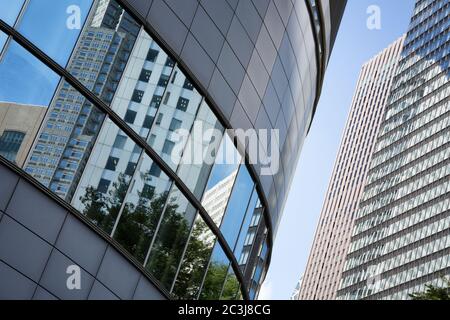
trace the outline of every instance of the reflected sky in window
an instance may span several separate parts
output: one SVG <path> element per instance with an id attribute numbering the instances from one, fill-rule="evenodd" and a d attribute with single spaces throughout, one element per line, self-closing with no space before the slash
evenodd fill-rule
<path id="1" fill-rule="evenodd" d="M 65 66 L 70 56 L 90 9 L 92 2 L 91 0 L 31 0 L 26 9 L 23 17 L 20 22 L 18 29 L 21 33 L 53 59 L 63 66 Z"/>
<path id="2" fill-rule="evenodd" d="M 235 183 L 221 227 L 221 230 L 226 240 L 231 247 L 235 246 L 240 229 L 236 224 L 241 224 L 244 219 L 247 209 L 254 187 L 254 183 L 245 165 L 243 165 L 240 169 Z"/>
<path id="3" fill-rule="evenodd" d="M 8 45 L 0 63 L 0 101 L 36 105 L 48 106 L 59 81 L 60 77 L 58 76 L 45 65 L 14 41 Z"/>
<path id="4" fill-rule="evenodd" d="M 8 24 L 12 26 L 13 26 L 24 2 L 24 0 L 0 0 L 0 7 L 1 9 L 0 14 L 0 18 Z"/>
<path id="5" fill-rule="evenodd" d="M 207 185 L 206 190 L 209 190 L 229 176 L 238 168 L 240 163 L 242 159 L 241 155 L 235 147 L 231 139 L 228 135 L 224 135 L 223 139 L 216 158 L 215 163 L 213 168 Z"/>
<path id="6" fill-rule="evenodd" d="M 4 45 L 5 45 L 7 39 L 7 35 L 5 33 L 1 32 L 0 33 L 0 54 L 2 53 Z"/>

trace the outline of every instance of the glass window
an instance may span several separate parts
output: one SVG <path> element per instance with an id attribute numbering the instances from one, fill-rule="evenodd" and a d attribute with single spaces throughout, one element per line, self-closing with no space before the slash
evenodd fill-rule
<path id="1" fill-rule="evenodd" d="M 9 130 L 5 130 L 0 137 L 0 155 L 12 162 L 15 162 L 17 155 L 25 137 L 25 133 L 18 131 Z"/>
<path id="2" fill-rule="evenodd" d="M 151 62 L 155 62 L 157 57 L 159 53 L 159 50 L 154 49 L 150 49 L 147 54 L 146 59 L 147 61 Z"/>
<path id="3" fill-rule="evenodd" d="M 149 82 L 152 72 L 150 70 L 142 69 L 141 74 L 139 78 L 139 80 L 147 83 Z"/>
<path id="4" fill-rule="evenodd" d="M 128 192 L 125 202 L 121 209 L 115 228 L 112 233 L 114 238 L 129 252 L 134 256 L 142 263 L 145 261 L 149 248 L 159 224 L 163 210 L 168 198 L 168 193 L 171 183 L 170 179 L 164 174 L 162 174 L 160 169 L 156 170 L 157 165 L 145 154 L 139 164 L 132 181 L 132 187 Z M 158 175 L 152 174 L 157 171 Z"/>
<path id="5" fill-rule="evenodd" d="M 115 171 L 118 163 L 120 159 L 113 157 L 110 156 L 108 160 L 105 168 L 109 170 Z"/>
<path id="6" fill-rule="evenodd" d="M 39 134 L 39 129 L 58 86 L 60 78 L 44 64 L 15 42 L 11 41 L 4 49 L 0 63 L 0 154 L 20 167 L 24 167 L 28 155 L 35 139 Z M 34 158 L 32 160 L 38 163 L 49 161 L 48 157 L 43 155 Z M 47 137 L 55 142 L 60 142 L 62 138 L 54 134 Z M 33 170 L 26 170 L 29 174 L 33 174 Z M 47 174 L 44 169 L 41 174 Z"/>
<path id="7" fill-rule="evenodd" d="M 199 298 L 202 300 L 218 300 L 221 296 L 230 265 L 230 263 L 224 252 L 218 243 L 216 243 L 208 269 L 204 280 Z"/>
<path id="8" fill-rule="evenodd" d="M 163 147 L 162 152 L 167 155 L 171 155 L 173 150 L 175 146 L 175 143 L 169 140 L 166 140 Z"/>
<path id="9" fill-rule="evenodd" d="M 240 300 L 241 291 L 240 288 L 240 283 L 236 276 L 232 267 L 230 265 L 227 277 L 223 287 L 222 293 L 220 299 L 223 300 Z"/>
<path id="10" fill-rule="evenodd" d="M 234 248 L 240 230 L 239 226 L 241 226 L 248 208 L 250 199 L 254 189 L 254 183 L 245 165 L 242 165 L 239 170 L 227 208 L 220 227 L 221 231 L 230 247 Z"/>
<path id="11" fill-rule="evenodd" d="M 153 149 L 161 155 L 163 159 L 175 172 L 178 166 L 190 132 L 193 125 L 202 101 L 202 97 L 198 92 L 185 89 L 183 87 L 186 78 L 176 66 L 171 76 L 172 80 L 168 85 L 164 94 L 163 104 L 159 105 L 155 123 L 151 129 L 150 136 L 153 136 L 153 141 L 148 141 Z M 177 107 L 178 99 L 184 97 L 187 101 L 183 113 Z"/>
<path id="12" fill-rule="evenodd" d="M 135 111 L 131 110 L 127 110 L 126 114 L 124 118 L 124 120 L 128 123 L 133 124 L 136 118 L 137 114 Z"/>
<path id="13" fill-rule="evenodd" d="M 196 197 L 200 199 L 205 189 L 207 181 L 223 137 L 224 128 L 211 110 L 208 104 L 204 101 L 201 106 L 194 124 L 194 128 L 191 132 L 183 152 L 183 157 L 179 165 L 177 174 Z"/>
<path id="14" fill-rule="evenodd" d="M 4 47 L 8 38 L 6 34 L 0 31 L 0 60 L 3 54 Z"/>
<path id="15" fill-rule="evenodd" d="M 177 104 L 177 109 L 185 112 L 186 110 L 187 112 L 188 103 L 189 105 L 189 100 L 185 98 L 181 97 L 180 97 Z"/>
<path id="16" fill-rule="evenodd" d="M 181 128 L 182 122 L 180 120 L 173 118 L 169 127 L 169 131 L 173 132 Z"/>
<path id="17" fill-rule="evenodd" d="M 52 98 L 60 78 L 43 63 L 28 52 L 14 41 L 11 41 L 7 46 L 0 62 L 0 101 L 8 102 L 25 105 L 44 106 L 48 106 Z"/>
<path id="18" fill-rule="evenodd" d="M 125 145 L 127 140 L 127 136 L 117 135 L 116 139 L 113 145 L 114 148 L 117 148 L 122 149 Z"/>
<path id="19" fill-rule="evenodd" d="M 245 247 L 250 247 L 253 243 L 254 237 L 248 235 L 255 235 L 258 225 L 254 223 L 255 220 L 259 220 L 258 217 L 261 217 L 263 209 L 260 203 L 257 192 L 256 188 L 254 188 L 253 193 L 248 206 L 244 221 L 241 228 L 238 239 L 234 248 L 234 252 L 236 259 L 240 259 Z"/>
<path id="20" fill-rule="evenodd" d="M 65 66 L 69 58 L 79 36 L 92 4 L 92 0 L 31 0 L 26 3 L 23 16 L 20 20 L 18 29 L 24 36 L 61 65 Z"/>
<path id="21" fill-rule="evenodd" d="M 18 16 L 25 1 L 26 0 L 0 0 L 0 8 L 2 8 L 0 12 L 0 19 L 1 19 L 5 22 L 11 26 L 13 26 Z"/>
<path id="22" fill-rule="evenodd" d="M 119 213 L 123 210 L 124 198 L 128 191 L 134 170 L 130 170 L 130 162 L 133 169 L 138 161 L 142 151 L 131 139 L 128 139 L 123 148 L 114 147 L 114 142 L 118 135 L 123 136 L 124 134 L 117 126 L 108 119 L 104 123 L 101 129 L 96 143 L 91 152 L 82 176 L 72 200 L 72 205 L 85 215 L 95 224 L 108 233 L 112 232 L 114 226 Z M 115 171 L 107 170 L 107 162 L 110 157 L 119 159 L 115 166 Z M 99 181 L 108 180 L 112 182 L 107 186 L 100 188 Z"/>
<path id="23" fill-rule="evenodd" d="M 181 299 L 192 300 L 198 298 L 199 292 L 210 258 L 216 239 L 214 235 L 200 216 L 198 216 L 196 220 L 190 236 L 188 245 L 184 254 L 173 289 L 171 291 L 175 297 Z"/>
<path id="24" fill-rule="evenodd" d="M 173 187 L 168 199 L 157 233 L 154 243 L 151 248 L 149 259 L 146 267 L 169 291 L 171 288 L 183 255 L 196 214 L 196 210 L 177 188 Z"/>
<path id="25" fill-rule="evenodd" d="M 224 135 L 209 178 L 202 200 L 202 204 L 203 206 L 217 226 L 220 227 L 228 202 L 238 171 L 242 157 L 235 147 L 232 141 L 228 135 Z"/>

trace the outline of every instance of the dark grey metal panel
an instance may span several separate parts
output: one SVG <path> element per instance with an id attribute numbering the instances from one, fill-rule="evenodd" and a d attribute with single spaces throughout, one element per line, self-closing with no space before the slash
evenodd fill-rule
<path id="1" fill-rule="evenodd" d="M 122 299 L 132 299 L 133 296 L 140 277 L 140 273 L 136 269 L 126 262 L 126 260 L 115 250 L 111 247 L 108 247 L 107 251 L 100 267 L 97 278 L 101 282 L 115 293 Z"/>
<path id="2" fill-rule="evenodd" d="M 84 270 L 80 268 L 80 289 L 71 289 L 67 286 L 67 282 L 69 275 L 67 271 L 70 266 L 76 265 L 76 263 L 66 257 L 58 251 L 54 250 L 51 255 L 41 279 L 39 285 L 46 289 L 60 299 L 67 300 L 85 300 L 87 299 L 95 279 Z"/>
<path id="3" fill-rule="evenodd" d="M 7 169 L 0 166 L 0 178 L 1 176 L 0 183 L 0 210 L 5 210 L 8 203 L 18 182 L 19 178 L 8 170 Z"/>
<path id="4" fill-rule="evenodd" d="M 41 276 L 51 252 L 52 248 L 49 244 L 12 219 L 8 216 L 4 215 L 0 223 L 0 259 L 32 280 L 38 282 Z"/>
<path id="5" fill-rule="evenodd" d="M 67 255 L 70 258 L 76 261 L 78 265 L 87 271 L 92 274 L 96 274 L 107 248 L 107 243 L 90 230 L 89 228 L 76 218 L 70 215 L 69 215 L 66 220 L 56 243 L 56 248 Z"/>
<path id="6" fill-rule="evenodd" d="M 41 237 L 51 244 L 55 243 L 58 234 L 62 226 L 67 213 L 63 208 L 53 205 L 53 201 L 41 193 L 36 192 L 35 188 L 25 181 L 20 179 L 6 211 L 10 216 Z"/>
<path id="7" fill-rule="evenodd" d="M 29 300 L 33 295 L 36 288 L 36 283 L 32 281 L 15 270 L 4 263 L 0 261 L 0 300 Z"/>
<path id="8" fill-rule="evenodd" d="M 102 299 L 133 298 L 139 279 L 139 299 L 152 298 L 165 299 L 163 293 L 139 270 L 93 229 L 73 214 L 68 212 L 54 200 L 22 178 L 16 189 L 9 195 L 13 200 L 0 218 L 0 299 L 88 299 Z M 0 163 L 1 182 L 3 190 L 13 190 L 19 178 L 17 174 L 9 168 Z M 69 266 L 79 266 L 81 273 L 81 290 L 70 290 L 67 286 L 67 280 L 70 275 L 67 271 Z"/>

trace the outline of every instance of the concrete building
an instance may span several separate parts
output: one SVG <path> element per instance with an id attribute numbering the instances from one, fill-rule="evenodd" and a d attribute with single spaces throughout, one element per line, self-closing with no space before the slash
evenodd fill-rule
<path id="1" fill-rule="evenodd" d="M 355 219 L 352 236 L 338 293 L 338 299 L 409 299 L 409 294 L 424 291 L 426 284 L 445 285 L 441 277 L 450 276 L 450 196 L 449 129 L 450 123 L 449 106 L 449 54 L 450 50 L 448 26 L 450 22 L 450 4 L 448 0 L 429 1 L 417 0 L 402 51 L 398 69 L 394 79 L 385 113 L 370 164 L 364 191 Z"/>
<path id="2" fill-rule="evenodd" d="M 383 118 L 391 86 L 400 58 L 404 37 L 402 37 L 364 64 L 361 70 L 341 144 L 336 160 L 334 169 L 326 195 L 307 266 L 298 297 L 302 300 L 330 300 L 336 298 L 348 248 L 350 243 L 354 220 L 365 182 L 374 145 L 379 132 L 379 127 Z"/>

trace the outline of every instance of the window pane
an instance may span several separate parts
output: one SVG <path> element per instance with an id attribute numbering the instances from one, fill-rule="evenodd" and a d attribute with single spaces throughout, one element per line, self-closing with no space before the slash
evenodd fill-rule
<path id="1" fill-rule="evenodd" d="M 13 26 L 15 22 L 25 0 L 0 0 L 0 7 L 1 9 L 0 14 L 0 18 L 11 26 Z"/>
<path id="2" fill-rule="evenodd" d="M 188 245 L 182 261 L 174 287 L 172 291 L 175 297 L 182 299 L 195 299 L 198 297 L 199 291 L 216 239 L 214 235 L 199 215 L 195 222 L 193 230 L 190 236 Z"/>
<path id="3" fill-rule="evenodd" d="M 26 105 L 43 106 L 48 106 L 53 95 L 60 78 L 44 64 L 15 42 L 13 41 L 4 49 L 6 50 L 0 62 L 0 101 L 9 102 Z"/>
<path id="4" fill-rule="evenodd" d="M 83 213 L 95 224 L 108 233 L 112 231 L 119 213 L 123 209 L 124 199 L 129 187 L 133 172 L 128 171 L 129 163 L 137 163 L 142 151 L 129 137 L 122 149 L 113 145 L 118 135 L 125 136 L 125 134 L 114 124 L 110 120 L 106 120 L 102 127 L 85 169 L 72 201 L 73 206 Z M 107 163 L 110 157 L 119 159 L 114 170 L 107 169 Z"/>
<path id="5" fill-rule="evenodd" d="M 155 137 L 151 145 L 162 157 L 169 166 L 174 170 L 176 170 L 181 159 L 180 158 L 193 124 L 201 103 L 202 99 L 201 95 L 196 91 L 183 88 L 186 78 L 178 68 L 175 68 L 170 82 L 167 87 L 164 101 L 159 107 L 157 117 L 157 121 L 153 126 L 150 133 Z M 185 99 L 186 103 L 183 111 L 176 107 L 180 98 Z M 180 129 L 187 134 L 184 136 L 177 131 Z"/>
<path id="6" fill-rule="evenodd" d="M 128 53 L 129 57 L 127 66 L 124 70 L 122 80 L 114 87 L 117 87 L 116 93 L 112 102 L 112 109 L 122 117 L 129 123 L 131 128 L 143 138 L 148 139 L 150 131 L 152 125 L 166 88 L 165 84 L 160 79 L 168 79 L 172 72 L 172 67 L 166 66 L 167 56 L 151 38 L 151 37 L 142 30 L 137 38 L 136 43 L 133 50 Z M 151 61 L 147 59 L 148 52 L 152 52 Z M 141 77 L 144 72 L 145 78 Z M 133 114 L 132 119 L 129 113 Z"/>
<path id="7" fill-rule="evenodd" d="M 30 0 L 24 8 L 25 12 L 20 21 L 18 29 L 23 35 L 61 65 L 65 66 L 74 47 L 90 9 L 93 0 Z"/>
<path id="8" fill-rule="evenodd" d="M 178 268 L 181 261 L 184 249 L 188 241 L 189 236 L 196 214 L 196 210 L 186 198 L 181 193 L 175 186 L 169 196 L 163 216 L 161 220 L 158 232 L 154 243 L 151 249 L 149 259 L 146 268 L 170 291 Z"/>
<path id="9" fill-rule="evenodd" d="M 192 130 L 183 153 L 183 157 L 180 163 L 177 174 L 196 197 L 200 199 L 203 193 L 223 136 L 224 128 L 213 113 L 207 104 L 203 101 L 195 121 L 193 130 Z"/>
<path id="10" fill-rule="evenodd" d="M 245 165 L 242 165 L 237 176 L 230 199 L 229 198 L 228 204 L 220 229 L 230 247 L 234 248 L 242 222 L 243 222 L 249 204 L 250 198 L 254 189 L 254 183 Z"/>
<path id="11" fill-rule="evenodd" d="M 224 135 L 222 142 L 207 184 L 205 192 L 203 196 L 202 204 L 217 226 L 220 227 L 222 220 L 238 171 L 239 165 L 242 159 L 239 153 L 228 135 Z"/>
<path id="12" fill-rule="evenodd" d="M 0 64 L 0 154 L 22 168 L 35 138 L 38 134 L 39 128 L 44 118 L 60 79 L 55 73 L 15 42 L 11 41 L 6 47 Z"/>
<path id="13" fill-rule="evenodd" d="M 227 276 L 230 263 L 224 252 L 218 243 L 216 243 L 206 276 L 205 277 L 200 296 L 200 300 L 217 300 L 221 297 L 222 289 L 225 283 L 225 280 Z"/>
<path id="14" fill-rule="evenodd" d="M 171 182 L 169 178 L 159 170 L 154 168 L 158 166 L 145 154 L 140 161 L 133 179 L 132 187 L 128 194 L 120 215 L 116 229 L 113 233 L 113 237 L 129 252 L 134 256 L 142 263 L 144 262 L 160 220 L 168 195 Z"/>
<path id="15" fill-rule="evenodd" d="M 8 37 L 7 36 L 6 34 L 0 31 L 0 59 L 1 59 L 3 52 L 4 47 Z"/>
<path id="16" fill-rule="evenodd" d="M 230 265 L 228 273 L 222 292 L 220 299 L 223 300 L 239 300 L 241 292 L 240 288 L 240 284 L 231 266 Z"/>
<path id="17" fill-rule="evenodd" d="M 48 187 L 60 197 L 70 201 L 74 193 L 84 168 L 97 137 L 105 117 L 104 113 L 90 103 L 84 96 L 65 81 L 62 81 L 56 91 L 36 141 L 25 166 L 25 170 L 44 185 Z"/>
<path id="18" fill-rule="evenodd" d="M 255 234 L 259 225 L 259 220 L 262 215 L 262 207 L 261 207 L 256 188 L 254 188 L 252 196 L 248 206 L 244 221 L 242 225 L 238 239 L 234 248 L 234 252 L 236 259 L 240 259 L 245 246 L 250 248 L 253 243 L 254 238 L 248 236 L 254 234 Z M 256 224 L 253 222 L 257 221 Z"/>

